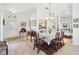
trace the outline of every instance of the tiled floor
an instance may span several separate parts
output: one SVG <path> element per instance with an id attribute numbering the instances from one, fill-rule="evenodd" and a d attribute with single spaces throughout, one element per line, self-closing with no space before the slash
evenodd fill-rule
<path id="1" fill-rule="evenodd" d="M 33 50 L 33 43 L 35 42 L 30 42 L 30 40 L 26 40 L 26 38 L 13 38 L 15 39 L 11 39 L 8 41 L 7 42 L 9 50 L 9 55 L 46 55 L 43 51 L 40 51 L 39 54 L 37 54 L 37 49 Z M 72 42 L 71 39 L 64 38 L 65 46 L 59 50 L 59 51 L 54 54 L 57 55 L 73 55 L 76 54 L 74 55 L 78 54 L 79 56 L 79 46 L 72 46 Z"/>

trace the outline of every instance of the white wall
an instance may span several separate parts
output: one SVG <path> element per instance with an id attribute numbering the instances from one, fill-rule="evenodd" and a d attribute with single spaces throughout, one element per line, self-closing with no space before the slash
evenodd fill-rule
<path id="1" fill-rule="evenodd" d="M 33 9 L 26 13 L 26 12 L 19 12 L 19 13 L 15 13 L 16 16 L 16 19 L 11 19 L 11 18 L 8 18 L 9 15 L 12 15 L 12 13 L 5 9 L 5 11 L 4 11 L 4 19 L 5 19 L 4 31 L 3 30 L 4 38 L 8 38 L 8 37 L 14 37 L 14 36 L 18 36 L 19 35 L 19 31 L 21 27 L 20 27 L 20 24 L 21 22 L 26 22 L 26 29 L 29 29 L 30 30 L 30 27 L 29 26 L 30 24 L 29 23 L 31 20 L 36 20 L 36 26 L 32 26 L 31 29 L 33 29 L 35 30 L 38 31 L 38 28 L 39 28 L 39 20 L 40 18 L 45 18 L 48 17 L 48 10 L 46 10 L 43 8 L 42 7 L 45 7 L 48 6 L 48 4 L 43 4 L 43 5 L 41 5 L 41 7 L 39 7 L 39 9 L 38 8 L 37 9 Z M 11 25 L 14 24 L 14 25 Z M 14 26 L 12 27 L 12 26 Z M 14 28 L 13 28 L 14 27 Z"/>
<path id="2" fill-rule="evenodd" d="M 11 37 L 18 36 L 18 32 L 20 31 L 18 31 L 19 27 L 18 25 L 19 25 L 18 19 L 17 19 L 17 15 L 15 13 L 16 17 L 16 18 L 8 18 L 8 16 L 13 15 L 8 11 L 4 11 L 4 18 L 5 22 L 4 29 L 3 28 L 4 32 L 3 30 L 4 38 Z"/>
<path id="3" fill-rule="evenodd" d="M 0 11 L 0 41 L 1 39 L 1 9 Z"/>
<path id="4" fill-rule="evenodd" d="M 9 15 L 13 15 L 11 12 L 7 11 L 6 9 L 5 12 L 4 12 L 5 14 L 4 14 L 4 19 L 5 19 L 5 26 L 4 26 L 4 38 L 8 38 L 8 37 L 15 37 L 15 36 L 19 36 L 19 32 L 21 28 L 21 22 L 26 22 L 26 27 L 25 27 L 28 32 L 30 30 L 30 26 L 29 26 L 30 24 L 29 23 L 30 23 L 30 20 L 33 20 L 36 19 L 36 12 L 35 12 L 36 10 L 35 11 L 32 10 L 26 13 L 26 12 L 18 12 L 14 14 L 16 15 L 16 18 L 8 18 Z M 31 27 L 36 30 L 36 27 Z M 12 25 L 14 23 L 14 25 Z M 12 27 L 12 26 L 14 26 Z M 11 23 L 12 23 L 12 24 Z"/>
<path id="5" fill-rule="evenodd" d="M 37 9 L 35 8 L 31 10 L 30 10 L 28 14 L 26 15 L 29 16 L 29 20 L 28 18 L 29 22 L 29 26 L 30 30 L 38 31 L 38 25 L 37 21 L 38 23 L 37 16 Z M 30 26 L 32 23 L 31 22 L 35 21 L 36 19 L 36 25 L 34 26 Z"/>
<path id="6" fill-rule="evenodd" d="M 3 41 L 3 9 L 1 3 L 0 6 L 0 41 Z"/>
<path id="7" fill-rule="evenodd" d="M 69 24 L 69 27 L 71 27 L 71 24 L 72 24 L 72 15 L 71 14 L 72 14 L 72 10 L 71 10 L 72 7 L 71 4 L 68 3 L 68 4 L 67 3 L 63 3 L 61 4 L 61 3 L 53 3 L 49 6 L 49 4 L 39 4 L 39 6 L 37 10 L 37 17 L 39 21 L 39 19 L 46 19 L 49 20 L 49 18 L 46 17 L 49 17 L 49 7 L 50 7 L 51 16 L 52 18 L 51 19 L 54 20 L 52 21 L 52 26 L 54 24 L 55 27 L 57 26 L 57 24 L 59 25 L 59 30 L 62 29 L 62 24 L 63 22 Z M 66 17 L 66 18 L 61 19 L 61 15 L 62 17 Z M 65 31 L 66 34 L 67 35 L 69 32 L 67 32 Z M 48 24 L 48 27 L 50 27 L 50 25 Z M 48 7 L 48 9 L 45 8 Z M 58 20 L 58 23 L 57 23 L 57 20 Z M 67 18 L 70 17 L 70 18 Z M 52 19 L 55 18 L 55 19 Z M 67 17 L 67 16 L 69 16 Z M 57 18 L 57 19 L 56 18 Z"/>
<path id="8" fill-rule="evenodd" d="M 73 26 L 73 45 L 79 45 L 79 28 L 74 28 Z M 79 4 L 76 3 L 76 4 L 71 5 L 73 6 L 72 10 L 73 14 L 72 12 L 73 16 L 72 15 L 73 19 L 78 18 L 79 18 Z M 72 24 L 78 24 L 79 26 L 79 22 L 77 22 L 75 23 Z"/>
<path id="9" fill-rule="evenodd" d="M 54 13 L 57 17 L 58 15 L 58 20 L 59 24 L 58 22 L 59 26 L 59 30 L 63 29 L 63 23 L 67 23 L 67 24 L 69 28 L 66 29 L 71 29 L 72 19 L 72 8 L 71 10 L 72 6 L 70 3 L 61 3 L 63 4 L 59 3 L 55 3 L 57 4 L 52 4 L 52 9 L 54 9 L 52 12 L 56 12 Z M 66 36 L 67 35 L 71 35 L 71 32 L 64 30 Z M 54 7 L 55 8 L 53 8 L 53 7 Z"/>
<path id="10" fill-rule="evenodd" d="M 38 7 L 31 10 L 27 12 L 20 12 L 15 15 L 17 15 L 17 19 L 16 17 L 15 21 L 12 21 L 17 25 L 15 26 L 16 30 L 10 30 L 9 26 L 10 28 L 10 22 L 8 20 L 7 15 L 10 15 L 7 13 L 5 13 L 6 26 L 5 24 L 4 29 L 4 38 L 14 36 L 18 36 L 20 28 L 21 28 L 20 25 L 21 22 L 25 21 L 26 23 L 26 30 L 29 29 L 30 30 L 29 24 L 30 26 L 29 22 L 32 20 L 35 20 L 36 18 L 36 26 L 30 27 L 33 29 L 37 31 L 39 31 L 39 20 L 42 19 L 47 19 L 48 21 L 48 18 L 47 18 L 49 15 L 49 10 L 44 9 L 47 7 L 49 7 L 49 5 L 45 3 L 41 3 L 41 5 L 40 3 Z M 57 16 L 58 16 L 58 20 L 60 25 L 59 24 L 61 30 L 62 25 L 61 27 L 62 24 L 60 20 L 60 17 L 61 13 L 60 15 L 61 11 L 65 11 L 63 10 L 67 11 L 68 9 L 69 4 L 52 4 L 51 8 L 52 16 L 52 17 Z M 56 22 L 58 21 L 55 19 L 51 22 L 56 26 L 57 26 Z M 68 21 L 68 23 L 70 22 L 72 21 Z M 49 25 L 48 27 L 50 27 Z M 66 10 L 66 8 L 67 8 L 67 9 Z M 8 21 L 8 22 L 7 23 L 7 21 Z"/>

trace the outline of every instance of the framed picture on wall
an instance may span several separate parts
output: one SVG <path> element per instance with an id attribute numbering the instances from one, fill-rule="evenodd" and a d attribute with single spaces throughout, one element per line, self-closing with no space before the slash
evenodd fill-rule
<path id="1" fill-rule="evenodd" d="M 75 18 L 74 20 L 73 18 L 73 22 L 79 22 L 79 18 Z"/>
<path id="2" fill-rule="evenodd" d="M 47 20 L 42 20 L 40 21 L 39 22 L 39 29 L 47 29 Z"/>
<path id="3" fill-rule="evenodd" d="M 16 15 L 14 14 L 10 15 L 8 15 L 8 18 L 16 18 Z"/>
<path id="4" fill-rule="evenodd" d="M 36 20 L 31 20 L 30 25 L 32 26 L 36 26 Z"/>
<path id="5" fill-rule="evenodd" d="M 26 27 L 26 22 L 21 22 L 21 27 Z"/>
<path id="6" fill-rule="evenodd" d="M 75 28 L 78 28 L 79 26 L 79 24 L 73 24 L 74 29 Z"/>

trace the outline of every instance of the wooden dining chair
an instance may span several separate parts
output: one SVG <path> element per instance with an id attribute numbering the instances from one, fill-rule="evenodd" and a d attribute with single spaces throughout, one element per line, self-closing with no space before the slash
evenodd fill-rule
<path id="1" fill-rule="evenodd" d="M 34 51 L 35 47 L 38 49 L 37 53 L 39 53 L 39 51 L 43 49 L 47 49 L 48 45 L 46 41 L 45 43 L 45 41 L 40 39 L 41 38 L 38 38 L 34 40 L 34 45 L 33 49 Z"/>
<path id="2" fill-rule="evenodd" d="M 20 37 L 23 36 L 25 36 L 22 34 L 25 34 L 26 37 L 26 28 L 21 28 L 21 30 L 19 32 Z"/>
<path id="3" fill-rule="evenodd" d="M 60 32 L 62 33 L 56 33 L 56 37 L 55 40 L 56 40 L 54 44 L 55 44 L 56 48 L 59 49 L 64 45 L 64 39 L 63 41 L 64 36 L 64 32 Z"/>
<path id="4" fill-rule="evenodd" d="M 51 47 L 57 51 L 58 51 L 58 50 L 60 47 L 60 32 L 56 32 L 55 37 L 55 38 L 51 40 L 50 45 Z"/>
<path id="5" fill-rule="evenodd" d="M 33 49 L 34 51 L 35 47 L 39 50 L 37 52 L 38 54 L 41 49 L 41 46 L 42 42 L 40 38 L 36 38 L 38 39 L 34 39 L 34 45 Z"/>
<path id="6" fill-rule="evenodd" d="M 55 51 L 58 51 L 56 43 L 56 41 L 52 39 L 50 43 L 49 47 L 53 48 Z"/>
<path id="7" fill-rule="evenodd" d="M 64 32 L 62 31 L 61 30 L 61 34 L 60 38 L 62 46 L 64 45 Z"/>
<path id="8" fill-rule="evenodd" d="M 1 53 L 5 51 L 7 52 L 5 52 L 7 56 L 8 54 L 8 44 L 7 46 L 6 41 L 0 41 L 0 53 Z"/>

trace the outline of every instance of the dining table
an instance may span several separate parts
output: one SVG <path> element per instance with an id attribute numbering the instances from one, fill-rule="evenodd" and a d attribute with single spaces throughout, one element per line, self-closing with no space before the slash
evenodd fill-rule
<path id="1" fill-rule="evenodd" d="M 52 41 L 55 37 L 55 33 L 43 33 L 39 34 L 39 39 L 40 37 L 42 41 L 43 39 L 46 43 L 47 42 L 48 45 L 50 45 L 51 39 Z"/>

